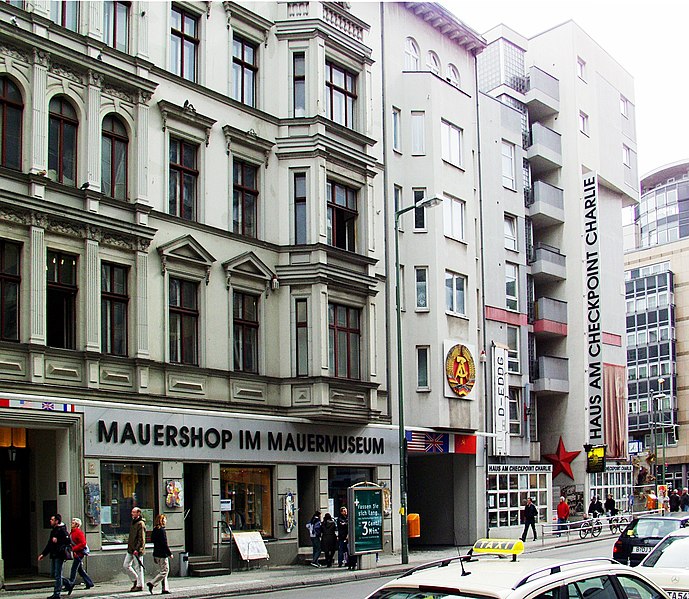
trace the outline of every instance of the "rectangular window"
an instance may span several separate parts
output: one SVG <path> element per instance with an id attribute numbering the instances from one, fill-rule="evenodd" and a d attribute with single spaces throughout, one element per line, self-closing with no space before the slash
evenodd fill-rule
<path id="1" fill-rule="evenodd" d="M 305 53 L 301 52 L 293 54 L 293 105 L 294 117 L 304 117 L 306 113 L 305 65 Z"/>
<path id="2" fill-rule="evenodd" d="M 589 134 L 589 118 L 586 113 L 579 111 L 579 126 L 581 132 L 587 135 Z"/>
<path id="3" fill-rule="evenodd" d="M 403 188 L 397 185 L 394 185 L 393 191 L 394 211 L 396 212 L 402 208 L 403 196 Z M 398 230 L 403 231 L 404 229 L 403 225 L 403 221 L 400 217 L 398 220 Z"/>
<path id="4" fill-rule="evenodd" d="M 461 129 L 441 119 L 441 154 L 443 160 L 459 168 L 462 164 L 462 139 L 463 133 Z"/>
<path id="5" fill-rule="evenodd" d="M 18 341 L 19 315 L 20 275 L 20 264 L 21 246 L 11 242 L 0 240 L 0 336 L 1 340 Z"/>
<path id="6" fill-rule="evenodd" d="M 173 73 L 190 81 L 196 81 L 199 39 L 198 28 L 198 18 L 192 14 L 174 5 L 171 10 L 170 68 Z"/>
<path id="7" fill-rule="evenodd" d="M 428 267 L 415 267 L 415 284 L 416 310 L 426 310 L 429 308 L 428 299 Z"/>
<path id="8" fill-rule="evenodd" d="M 120 544 L 126 546 L 131 525 L 131 508 L 136 507 L 141 509 L 143 519 L 150 524 L 158 512 L 159 503 L 157 493 L 159 486 L 156 474 L 158 463 L 126 462 L 113 462 L 101 461 L 100 466 L 101 516 L 101 540 L 104 545 Z M 150 541 L 150 526 L 146 540 Z"/>
<path id="9" fill-rule="evenodd" d="M 235 159 L 233 163 L 233 232 L 253 238 L 257 238 L 257 215 L 258 193 L 258 168 L 242 161 Z"/>
<path id="10" fill-rule="evenodd" d="M 444 234 L 446 236 L 460 241 L 464 241 L 465 231 L 465 202 L 459 199 L 446 195 L 443 200 Z"/>
<path id="11" fill-rule="evenodd" d="M 509 431 L 511 435 L 521 436 L 521 424 L 522 420 L 521 415 L 522 412 L 521 407 L 521 389 L 519 388 L 509 387 Z"/>
<path id="12" fill-rule="evenodd" d="M 578 57 L 577 57 L 577 74 L 579 78 L 585 81 L 586 79 L 586 63 L 582 58 Z"/>
<path id="13" fill-rule="evenodd" d="M 504 214 L 504 247 L 509 250 L 518 251 L 517 226 L 517 218 L 511 215 Z"/>
<path id="14" fill-rule="evenodd" d="M 422 206 L 414 208 L 414 230 L 419 231 L 426 231 L 426 208 Z M 414 204 L 416 205 L 426 197 L 426 189 L 414 189 L 413 194 Z"/>
<path id="15" fill-rule="evenodd" d="M 328 181 L 326 186 L 327 202 L 327 244 L 349 251 L 356 251 L 356 226 L 358 214 L 357 209 L 357 191 L 338 183 Z"/>
<path id="16" fill-rule="evenodd" d="M 467 285 L 467 280 L 465 276 L 446 271 L 445 275 L 446 309 L 449 313 L 462 316 L 466 314 L 465 297 Z"/>
<path id="17" fill-rule="evenodd" d="M 392 136 L 393 150 L 401 153 L 401 111 L 397 108 L 393 108 L 392 113 Z"/>
<path id="18" fill-rule="evenodd" d="M 506 263 L 506 281 L 505 285 L 506 293 L 506 309 L 514 311 L 518 311 L 519 304 L 518 299 L 518 266 L 510 263 Z"/>
<path id="19" fill-rule="evenodd" d="M 620 109 L 621 115 L 627 118 L 629 117 L 629 101 L 622 94 L 620 97 Z"/>
<path id="20" fill-rule="evenodd" d="M 420 111 L 411 111 L 411 134 L 412 138 L 411 151 L 412 155 L 425 155 L 425 113 Z"/>
<path id="21" fill-rule="evenodd" d="M 430 348 L 426 346 L 417 346 L 416 350 L 417 356 L 417 390 L 427 390 L 430 388 L 429 381 L 429 354 Z"/>
<path id="22" fill-rule="evenodd" d="M 356 75 L 330 62 L 326 62 L 326 113 L 328 117 L 335 122 L 350 128 L 354 129 L 354 106 L 356 98 Z"/>
<path id="23" fill-rule="evenodd" d="M 255 86 L 257 78 L 257 46 L 251 42 L 234 35 L 233 42 L 233 99 L 249 106 L 255 106 L 256 93 Z"/>
<path id="24" fill-rule="evenodd" d="M 622 159 L 624 166 L 630 167 L 631 165 L 631 152 L 630 148 L 623 144 L 622 149 Z"/>
<path id="25" fill-rule="evenodd" d="M 198 365 L 198 324 L 199 320 L 198 299 L 198 284 L 195 282 L 171 277 L 169 281 L 169 342 L 170 362 L 175 363 Z"/>
<path id="26" fill-rule="evenodd" d="M 360 309 L 329 303 L 328 308 L 329 343 L 329 376 L 352 379 L 360 379 L 360 350 L 361 340 Z"/>
<path id="27" fill-rule="evenodd" d="M 234 531 L 259 531 L 263 537 L 273 537 L 272 489 L 272 476 L 270 468 L 253 466 L 230 466 L 220 465 L 220 483 L 221 517 Z M 243 441 L 247 449 L 251 449 L 252 437 L 246 437 Z"/>
<path id="28" fill-rule="evenodd" d="M 78 29 L 79 2 L 75 0 L 53 0 L 50 4 L 50 19 L 57 24 L 68 29 L 76 32 Z"/>
<path id="29" fill-rule="evenodd" d="M 169 152 L 169 198 L 168 213 L 191 221 L 196 220 L 196 211 L 197 183 L 199 172 L 197 168 L 197 145 L 171 137 Z"/>
<path id="30" fill-rule="evenodd" d="M 47 279 L 46 300 L 47 346 L 69 349 L 76 349 L 76 300 L 78 291 L 77 282 L 77 257 L 72 255 L 54 251 L 47 251 Z"/>
<path id="31" fill-rule="evenodd" d="M 307 244 L 307 214 L 306 177 L 306 173 L 294 173 L 294 191 L 295 245 Z"/>
<path id="32" fill-rule="evenodd" d="M 102 353 L 123 356 L 127 356 L 127 334 L 128 326 L 127 322 L 128 310 L 128 267 L 106 262 L 101 262 L 101 333 Z"/>
<path id="33" fill-rule="evenodd" d="M 517 327 L 507 326 L 508 348 L 508 372 L 517 373 L 521 372 L 519 352 L 519 328 Z"/>
<path id="34" fill-rule="evenodd" d="M 295 310 L 296 366 L 297 376 L 308 376 L 308 361 L 309 357 L 308 352 L 308 305 L 306 299 L 297 299 L 295 302 Z"/>
<path id="35" fill-rule="evenodd" d="M 502 141 L 502 185 L 509 189 L 516 190 L 516 179 L 515 156 L 515 145 L 505 141 Z"/>
<path id="36" fill-rule="evenodd" d="M 234 341 L 234 369 L 239 371 L 258 373 L 258 337 L 259 329 L 258 296 L 235 291 L 233 295 L 233 319 Z"/>
<path id="37" fill-rule="evenodd" d="M 107 45 L 126 53 L 128 48 L 129 14 L 131 2 L 115 0 L 107 0 L 103 3 L 104 19 L 104 25 L 103 30 L 104 40 Z"/>

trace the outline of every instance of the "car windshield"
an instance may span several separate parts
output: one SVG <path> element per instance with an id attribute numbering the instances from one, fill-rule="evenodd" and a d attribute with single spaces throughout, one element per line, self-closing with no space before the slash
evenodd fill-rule
<path id="1" fill-rule="evenodd" d="M 657 519 L 640 519 L 630 526 L 624 534 L 630 537 L 662 537 L 680 528 L 680 521 L 668 518 L 659 518 Z"/>
<path id="2" fill-rule="evenodd" d="M 654 550 L 646 559 L 643 563 L 644 566 L 652 567 L 683 568 L 689 568 L 689 537 L 669 537 L 660 542 Z"/>
<path id="3" fill-rule="evenodd" d="M 407 589 L 386 588 L 378 590 L 375 594 L 371 595 L 369 599 L 477 599 L 477 595 L 469 595 L 457 592 L 450 589 L 435 588 Z"/>

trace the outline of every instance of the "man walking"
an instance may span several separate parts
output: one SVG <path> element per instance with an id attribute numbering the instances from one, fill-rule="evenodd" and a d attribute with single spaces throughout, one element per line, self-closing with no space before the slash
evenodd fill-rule
<path id="1" fill-rule="evenodd" d="M 69 534 L 60 514 L 58 513 L 50 517 L 51 532 L 45 547 L 38 557 L 39 562 L 46 556 L 50 556 L 51 562 L 51 575 L 54 579 L 54 590 L 52 595 L 46 599 L 60 599 L 60 594 L 62 589 L 63 579 L 62 571 L 65 558 L 65 548 L 71 545 Z"/>
<path id="2" fill-rule="evenodd" d="M 686 486 L 685 488 L 684 486 L 682 494 L 680 498 L 680 506 L 682 511 L 685 512 L 689 512 L 689 490 Z"/>
<path id="3" fill-rule="evenodd" d="M 346 506 L 341 506 L 339 515 L 336 520 L 338 540 L 338 567 L 341 567 L 346 560 L 345 555 L 346 553 L 348 557 L 347 539 L 348 541 L 348 512 Z"/>
<path id="4" fill-rule="evenodd" d="M 123 569 L 133 582 L 130 592 L 137 592 L 143 590 L 144 582 L 144 575 L 143 558 L 145 547 L 145 538 L 146 528 L 140 507 L 134 507 L 131 511 L 132 520 L 129 533 L 127 552 L 123 564 Z"/>
<path id="5" fill-rule="evenodd" d="M 557 537 L 561 536 L 561 531 L 566 530 L 566 526 L 561 526 L 567 523 L 570 513 L 570 508 L 564 496 L 560 496 L 560 501 L 557 507 L 557 521 L 560 526 L 558 526 L 558 530 Z"/>
<path id="6" fill-rule="evenodd" d="M 525 524 L 523 533 L 521 537 L 522 542 L 525 542 L 529 527 L 531 527 L 533 531 L 533 541 L 537 540 L 537 534 L 535 525 L 538 512 L 536 507 L 533 503 L 531 497 L 527 498 L 525 507 L 523 511 L 524 522 Z"/>

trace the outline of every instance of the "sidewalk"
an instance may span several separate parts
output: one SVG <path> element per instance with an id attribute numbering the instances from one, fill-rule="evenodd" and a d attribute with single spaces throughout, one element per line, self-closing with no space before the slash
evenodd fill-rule
<path id="1" fill-rule="evenodd" d="M 376 568 L 365 570 L 349 571 L 345 568 L 316 568 L 306 565 L 284 566 L 272 566 L 265 562 L 259 567 L 254 566 L 249 570 L 235 570 L 231 575 L 212 577 L 172 577 L 168 580 L 173 599 L 222 597 L 250 593 L 259 593 L 306 586 L 338 584 L 342 582 L 399 575 L 412 568 L 423 563 L 466 554 L 468 547 L 448 547 L 433 549 L 412 549 L 409 553 L 409 564 L 402 565 L 398 554 L 380 554 Z M 118 579 L 102 583 L 87 591 L 80 585 L 76 587 L 70 599 L 94 598 L 101 597 L 123 599 L 127 597 L 138 599 L 150 596 L 146 588 L 143 592 L 130 593 L 131 581 L 123 574 Z M 553 537 L 536 541 L 527 541 L 525 553 L 535 553 L 553 547 L 586 542 L 573 535 L 570 539 Z M 52 593 L 52 584 L 47 579 L 45 588 L 19 591 L 3 591 L 0 596 L 7 599 L 44 599 Z M 153 590 L 156 595 L 160 595 L 160 585 Z M 67 595 L 63 593 L 61 598 L 66 599 Z"/>

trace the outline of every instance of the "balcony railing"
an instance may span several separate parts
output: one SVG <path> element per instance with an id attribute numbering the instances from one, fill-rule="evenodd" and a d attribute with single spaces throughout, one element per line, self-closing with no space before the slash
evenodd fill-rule
<path id="1" fill-rule="evenodd" d="M 533 388 L 535 392 L 554 394 L 565 394 L 569 392 L 568 366 L 568 360 L 564 358 L 549 356 L 541 356 L 530 364 L 530 374 L 533 384 Z"/>
<path id="2" fill-rule="evenodd" d="M 531 204 L 527 206 L 534 226 L 540 228 L 564 223 L 565 218 L 564 209 L 564 195 L 563 190 L 547 183 L 541 180 L 536 180 L 533 185 L 533 200 Z"/>

